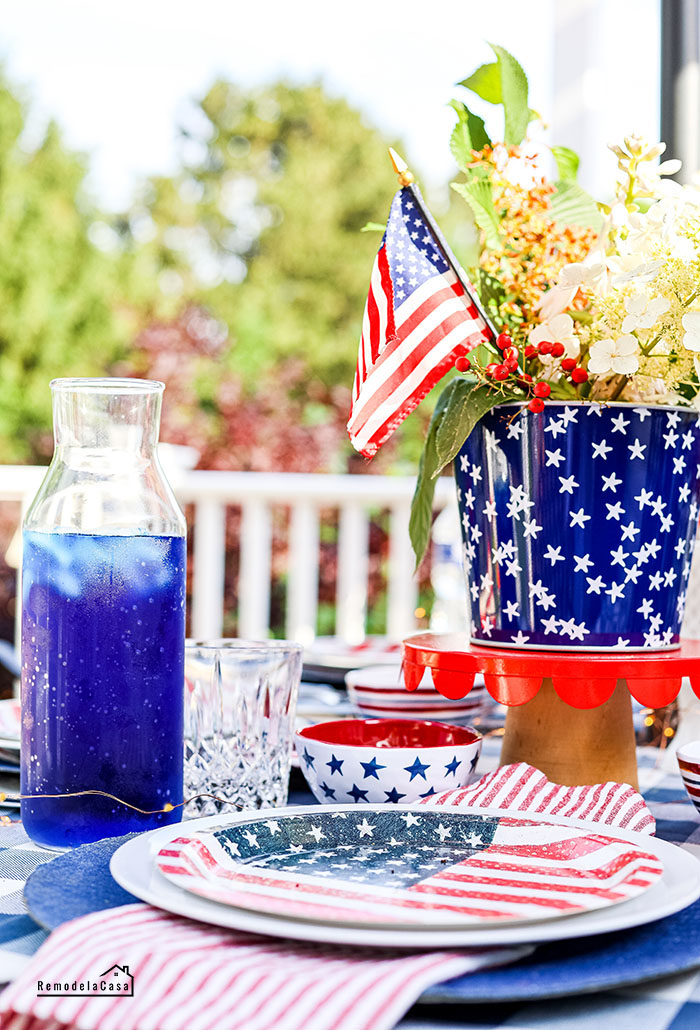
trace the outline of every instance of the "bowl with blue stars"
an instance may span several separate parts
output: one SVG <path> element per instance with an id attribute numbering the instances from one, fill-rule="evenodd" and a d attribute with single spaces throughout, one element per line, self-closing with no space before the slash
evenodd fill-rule
<path id="1" fill-rule="evenodd" d="M 614 403 L 549 401 L 540 415 L 513 404 L 498 405 L 482 418 L 454 460 L 473 642 L 500 647 L 579 650 L 655 651 L 678 648 L 700 504 L 700 414 L 691 408 Z"/>
<path id="2" fill-rule="evenodd" d="M 301 769 L 314 796 L 322 804 L 353 803 L 411 803 L 444 791 L 465 786 L 473 779 L 483 740 L 474 728 L 430 721 L 399 719 L 346 719 L 326 722 L 303 728 L 295 735 L 295 745 Z"/>

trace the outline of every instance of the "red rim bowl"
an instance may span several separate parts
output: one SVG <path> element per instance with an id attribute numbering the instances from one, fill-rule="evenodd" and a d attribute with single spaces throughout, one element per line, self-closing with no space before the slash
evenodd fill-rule
<path id="1" fill-rule="evenodd" d="M 359 747 L 384 748 L 420 748 L 465 746 L 473 744 L 481 739 L 481 735 L 472 728 L 431 721 L 400 719 L 346 719 L 321 723 L 299 730 L 298 736 L 323 743 Z"/>

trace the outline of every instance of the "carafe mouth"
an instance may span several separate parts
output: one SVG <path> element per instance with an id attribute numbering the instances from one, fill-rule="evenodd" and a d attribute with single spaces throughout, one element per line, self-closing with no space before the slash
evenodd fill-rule
<path id="1" fill-rule="evenodd" d="M 151 455 L 157 444 L 162 394 L 165 388 L 164 383 L 156 380 L 102 377 L 98 378 L 56 378 L 50 383 L 53 399 L 55 453 L 60 452 L 71 465 L 92 460 L 103 460 L 105 452 Z M 82 453 L 74 454 L 69 461 L 65 455 L 69 451 Z"/>
<path id="2" fill-rule="evenodd" d="M 100 378 L 80 377 L 61 377 L 51 380 L 50 385 L 51 390 L 55 393 L 83 391 L 87 393 L 120 394 L 162 394 L 166 386 L 162 381 L 134 378 L 104 377 Z"/>

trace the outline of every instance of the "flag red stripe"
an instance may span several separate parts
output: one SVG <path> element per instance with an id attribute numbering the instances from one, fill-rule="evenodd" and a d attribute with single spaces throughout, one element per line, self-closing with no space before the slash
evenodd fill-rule
<path id="1" fill-rule="evenodd" d="M 387 380 L 368 397 L 360 395 L 358 410 L 354 412 L 349 427 L 353 437 L 358 436 L 369 420 L 382 405 L 390 401 L 399 384 L 416 368 L 430 351 L 451 331 L 465 322 L 460 312 L 455 312 L 442 322 L 411 351 Z M 384 439 L 417 405 L 426 394 L 454 363 L 456 355 L 463 352 L 477 333 L 481 339 L 480 331 L 465 326 L 465 332 L 438 364 L 430 368 L 419 384 L 404 401 L 398 411 L 391 412 L 372 434 L 366 448 L 373 446 L 375 451 Z M 377 367 L 387 361 L 404 343 L 399 327 L 396 338 L 388 343 L 378 360 Z M 388 434 L 383 434 L 388 426 L 392 427 Z"/>

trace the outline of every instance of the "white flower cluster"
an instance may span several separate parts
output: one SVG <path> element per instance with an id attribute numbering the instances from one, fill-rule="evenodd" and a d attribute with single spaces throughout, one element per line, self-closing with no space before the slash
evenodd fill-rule
<path id="1" fill-rule="evenodd" d="M 606 218 L 594 247 L 584 261 L 562 267 L 555 285 L 544 294 L 539 309 L 542 321 L 530 332 L 529 343 L 537 344 L 544 340 L 561 341 L 569 357 L 582 358 L 594 380 L 614 376 L 635 377 L 636 398 L 643 397 L 647 379 L 649 398 L 658 399 L 660 380 L 665 383 L 670 392 L 680 384 L 700 380 L 700 182 L 682 186 L 664 178 L 680 169 L 679 161 L 657 162 L 666 145 L 649 145 L 637 137 L 625 137 L 624 146 L 611 146 L 618 159 L 618 189 L 612 206 L 601 208 Z"/>

